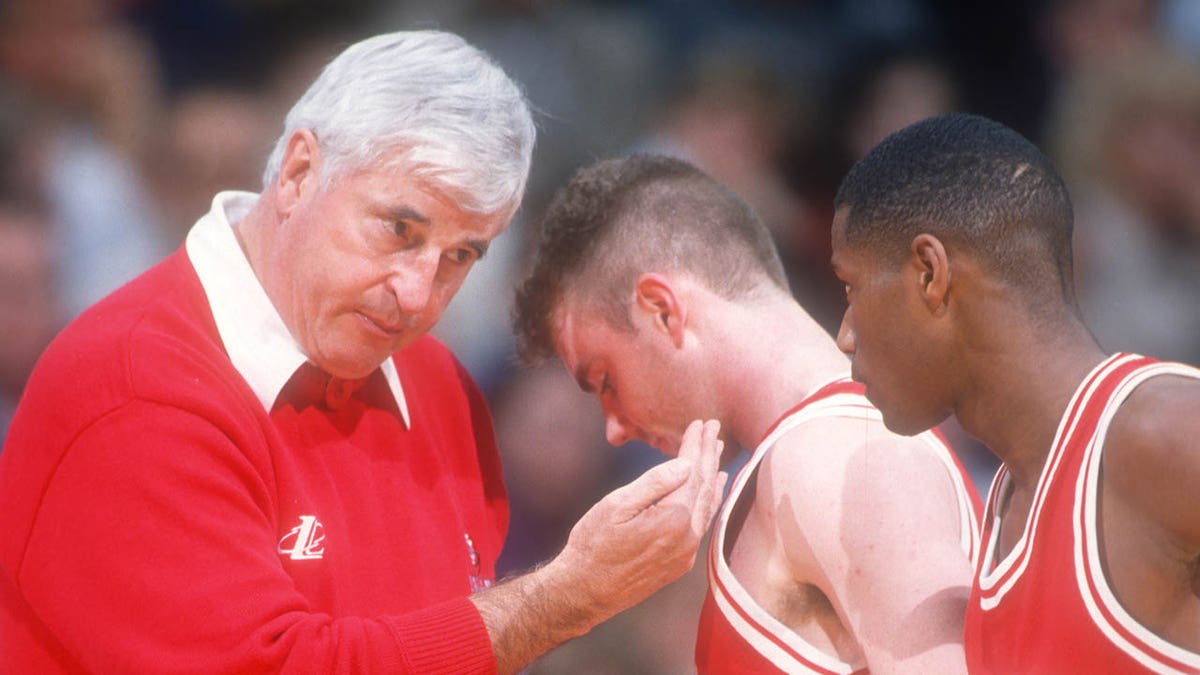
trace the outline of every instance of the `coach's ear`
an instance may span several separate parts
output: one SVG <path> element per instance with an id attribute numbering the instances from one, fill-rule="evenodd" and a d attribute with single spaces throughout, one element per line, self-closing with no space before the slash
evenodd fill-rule
<path id="1" fill-rule="evenodd" d="M 923 233 L 916 236 L 911 244 L 912 262 L 915 269 L 919 293 L 923 302 L 930 312 L 937 316 L 942 315 L 946 310 L 949 298 L 950 274 L 950 267 L 947 253 L 944 245 L 935 235 Z"/>
<path id="2" fill-rule="evenodd" d="M 277 207 L 280 218 L 286 218 L 317 184 L 321 158 L 320 148 L 315 135 L 310 130 L 302 128 L 294 131 L 287 141 L 276 181 L 279 196 Z"/>
<path id="3" fill-rule="evenodd" d="M 661 331 L 670 338 L 677 348 L 683 346 L 686 323 L 686 307 L 668 278 L 656 273 L 645 273 L 638 277 L 635 286 L 635 309 L 650 318 L 653 330 Z"/>

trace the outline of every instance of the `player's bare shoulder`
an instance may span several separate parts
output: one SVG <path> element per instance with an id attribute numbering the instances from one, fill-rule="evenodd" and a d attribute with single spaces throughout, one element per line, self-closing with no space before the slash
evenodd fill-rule
<path id="1" fill-rule="evenodd" d="M 1124 498 L 1173 531 L 1200 545 L 1200 495 L 1195 489 L 1200 479 L 1200 379 L 1171 375 L 1162 375 L 1146 380 L 1133 391 L 1113 416 L 1103 450 L 1102 474 L 1106 482 Z"/>
<path id="2" fill-rule="evenodd" d="M 1180 450 L 1194 449 L 1200 441 L 1200 415 L 1195 414 L 1200 408 L 1200 380 L 1176 375 L 1162 375 L 1147 380 L 1135 388 L 1115 414 L 1109 429 L 1109 445 L 1105 452 L 1108 457 L 1110 449 L 1120 451 L 1126 448 L 1142 448 L 1144 452 L 1159 455 L 1173 454 Z M 1140 457 L 1135 460 L 1124 451 L 1121 456 L 1133 464 L 1145 459 L 1170 461 L 1169 457 Z M 1200 454 L 1193 451 L 1184 453 L 1196 462 L 1200 463 Z"/>
<path id="3" fill-rule="evenodd" d="M 780 438 L 763 461 L 759 483 L 760 497 L 788 506 L 801 527 L 809 531 L 833 528 L 839 538 L 852 531 L 886 537 L 897 528 L 907 530 L 920 520 L 920 528 L 946 532 L 949 537 L 961 529 L 960 503 L 954 477 L 944 458 L 939 457 L 936 443 L 926 434 L 906 438 L 888 431 L 877 417 L 838 417 L 811 419 Z"/>
<path id="4" fill-rule="evenodd" d="M 861 410 L 807 420 L 782 436 L 762 461 L 757 500 L 769 501 L 780 547 L 797 576 L 803 574 L 829 598 L 847 631 L 854 636 L 873 670 L 892 672 L 887 664 L 902 661 L 901 652 L 919 661 L 930 653 L 912 643 L 951 645 L 930 658 L 939 661 L 937 666 L 914 667 L 910 672 L 956 672 L 961 670 L 962 654 L 952 643 L 962 634 L 962 612 L 970 586 L 971 566 L 962 542 L 974 542 L 973 521 L 962 509 L 954 476 L 939 453 L 947 448 L 929 436 L 904 437 L 888 432 L 874 411 L 862 405 Z"/>
<path id="5" fill-rule="evenodd" d="M 848 490 L 857 492 L 874 491 L 891 493 L 901 486 L 905 492 L 915 491 L 920 486 L 944 486 L 947 500 L 953 500 L 952 477 L 928 436 L 924 434 L 908 437 L 889 432 L 877 417 L 856 418 L 839 416 L 816 419 L 803 423 L 781 438 L 763 461 L 763 472 L 776 489 L 839 494 Z"/>

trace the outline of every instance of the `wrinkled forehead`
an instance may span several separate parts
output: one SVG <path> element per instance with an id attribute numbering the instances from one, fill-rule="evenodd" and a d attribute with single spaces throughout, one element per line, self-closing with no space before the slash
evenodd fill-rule
<path id="1" fill-rule="evenodd" d="M 350 172 L 365 170 L 375 170 L 395 175 L 404 176 L 417 183 L 427 192 L 454 204 L 460 211 L 478 217 L 498 218 L 505 226 L 514 216 L 522 201 L 522 194 L 518 191 L 502 202 L 485 200 L 478 191 L 486 179 L 487 172 L 476 166 L 463 166 L 451 161 L 435 162 L 419 156 L 423 147 L 404 143 L 396 143 L 376 151 L 376 155 L 348 168 Z"/>
<path id="2" fill-rule="evenodd" d="M 376 178 L 383 188 L 379 195 L 398 209 L 405 209 L 409 196 L 415 191 L 433 200 L 443 210 L 440 215 L 454 222 L 477 238 L 489 241 L 502 233 L 512 221 L 516 208 L 515 204 L 506 204 L 493 212 L 483 212 L 472 208 L 472 202 L 463 192 L 436 180 L 403 163 L 387 162 L 364 167 L 348 175 L 366 175 Z M 425 218 L 432 214 L 422 213 L 417 215 Z"/>

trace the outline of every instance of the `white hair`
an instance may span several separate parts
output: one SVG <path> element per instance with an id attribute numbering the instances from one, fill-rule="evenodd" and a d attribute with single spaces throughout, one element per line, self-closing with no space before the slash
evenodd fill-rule
<path id="1" fill-rule="evenodd" d="M 521 90 L 491 58 L 456 35 L 436 30 L 382 34 L 351 45 L 329 63 L 287 114 L 284 130 L 268 159 L 263 178 L 265 188 L 276 181 L 289 138 L 298 129 L 310 129 L 316 137 L 325 162 L 320 179 L 326 185 L 336 176 L 383 161 L 397 162 L 417 176 L 448 192 L 464 209 L 478 213 L 495 213 L 506 207 L 514 212 L 520 203 L 530 167 L 535 131 L 529 107 Z"/>

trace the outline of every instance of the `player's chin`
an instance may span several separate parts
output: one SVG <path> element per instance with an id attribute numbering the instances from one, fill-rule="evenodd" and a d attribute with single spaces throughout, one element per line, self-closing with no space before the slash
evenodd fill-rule
<path id="1" fill-rule="evenodd" d="M 884 426 L 893 433 L 905 436 L 913 436 L 922 432 L 930 428 L 902 420 L 898 420 L 885 414 L 883 417 Z"/>
<path id="2" fill-rule="evenodd" d="M 657 437 L 646 442 L 659 451 L 663 455 L 668 458 L 676 458 L 679 454 L 680 439 L 671 440 L 665 437 Z"/>
<path id="3" fill-rule="evenodd" d="M 925 432 L 939 424 L 946 416 L 935 416 L 914 414 L 910 411 L 891 410 L 877 405 L 881 412 L 883 424 L 887 429 L 893 433 L 905 436 L 913 436 Z"/>

